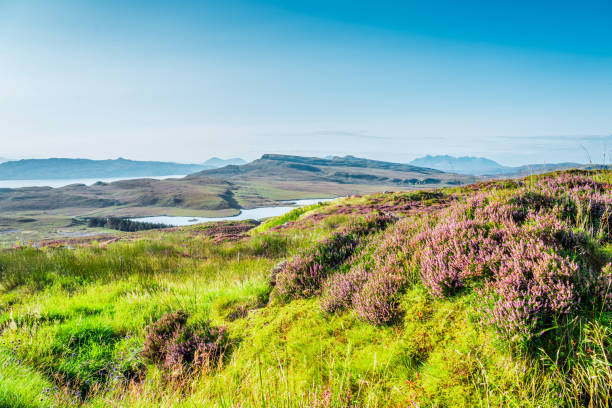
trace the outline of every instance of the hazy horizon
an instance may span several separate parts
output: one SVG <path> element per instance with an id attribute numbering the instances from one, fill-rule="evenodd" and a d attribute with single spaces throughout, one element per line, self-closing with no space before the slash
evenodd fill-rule
<path id="1" fill-rule="evenodd" d="M 213 156 L 255 159 L 267 152 L 308 156 L 347 155 L 405 163 L 427 154 L 486 157 L 505 165 L 556 162 L 602 162 L 612 148 L 612 3 L 604 1 L 569 2 L 465 2 L 437 1 L 432 3 L 387 1 L 355 4 L 347 1 L 324 2 L 229 0 L 225 2 L 186 2 L 0 0 L 0 120 L 1 158 L 79 157 L 99 159 L 122 157 L 131 159 L 199 163 Z"/>
<path id="2" fill-rule="evenodd" d="M 202 164 L 207 160 L 213 158 L 224 160 L 241 159 L 245 160 L 247 163 L 261 158 L 261 155 L 256 157 L 247 159 L 243 157 L 225 157 L 211 156 L 199 162 L 172 161 L 164 160 L 132 159 L 132 158 L 120 156 L 112 157 L 95 158 L 87 157 L 62 157 L 58 156 L 40 157 L 24 157 L 14 158 L 0 157 L 0 163 L 8 161 L 14 161 L 34 159 L 42 160 L 47 159 L 74 159 L 97 160 L 114 160 L 121 159 L 137 161 L 168 162 L 172 162 L 180 164 Z M 517 166 L 533 164 L 541 164 L 545 163 L 552 164 L 557 163 L 568 162 L 570 161 L 547 162 L 543 161 L 535 162 L 529 162 L 510 164 L 494 160 L 489 157 L 469 155 L 463 155 L 459 156 L 442 153 L 427 153 L 422 155 L 400 163 L 408 163 L 415 159 L 424 158 L 428 156 L 450 156 L 459 159 L 463 158 L 490 159 L 503 166 Z M 332 156 L 353 156 L 373 160 L 378 160 L 385 161 L 385 159 L 374 157 L 358 156 L 346 154 L 339 155 L 333 154 L 319 154 L 305 157 L 326 158 Z M 603 158 L 591 156 L 591 163 L 596 164 L 603 164 Z M 586 160 L 578 160 L 572 162 L 580 164 L 589 164 L 588 156 Z M 610 164 L 612 160 L 612 156 L 606 156 L 606 164 Z M 305 156 L 293 153 L 289 155 Z M 285 154 L 283 153 L 273 153 L 276 154 Z M 583 152 L 586 158 L 586 153 Z"/>

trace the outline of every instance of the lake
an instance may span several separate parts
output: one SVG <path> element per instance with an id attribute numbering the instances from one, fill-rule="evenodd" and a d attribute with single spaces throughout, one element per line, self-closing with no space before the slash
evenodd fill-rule
<path id="1" fill-rule="evenodd" d="M 73 184 L 80 184 L 91 185 L 99 181 L 107 183 L 123 180 L 146 178 L 161 180 L 172 178 L 182 178 L 186 175 L 168 175 L 164 176 L 154 176 L 132 177 L 104 178 L 65 179 L 28 180 L 0 180 L 0 188 L 11 188 L 34 187 L 41 187 L 41 186 L 57 188 Z"/>
<path id="2" fill-rule="evenodd" d="M 234 216 L 220 217 L 196 217 L 174 216 L 160 216 L 131 218 L 130 220 L 138 222 L 160 223 L 173 226 L 184 226 L 197 224 L 201 223 L 223 221 L 241 221 L 251 219 L 258 220 L 266 218 L 280 216 L 298 207 L 335 200 L 337 198 L 326 199 L 309 199 L 286 201 L 282 202 L 288 205 L 283 206 L 267 207 L 263 207 L 251 209 L 243 209 L 240 214 Z"/>

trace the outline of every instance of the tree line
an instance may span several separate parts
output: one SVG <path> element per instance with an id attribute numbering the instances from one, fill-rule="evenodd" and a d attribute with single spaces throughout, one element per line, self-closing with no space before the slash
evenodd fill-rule
<path id="1" fill-rule="evenodd" d="M 131 232 L 146 230 L 168 228 L 172 226 L 160 223 L 154 223 L 134 221 L 125 218 L 113 217 L 92 217 L 87 220 L 89 227 L 100 227 L 117 230 Z"/>

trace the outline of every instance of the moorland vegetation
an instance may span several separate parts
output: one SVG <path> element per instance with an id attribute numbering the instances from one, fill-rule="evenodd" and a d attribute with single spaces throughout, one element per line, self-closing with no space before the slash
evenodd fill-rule
<path id="1" fill-rule="evenodd" d="M 601 407 L 611 405 L 612 365 L 612 274 L 611 270 L 612 174 L 608 171 L 568 171 L 514 180 L 494 181 L 443 189 L 356 196 L 299 209 L 259 225 L 250 222 L 206 224 L 169 230 L 134 232 L 113 243 L 90 242 L 76 247 L 38 248 L 27 246 L 0 252 L 0 407 L 102 406 L 333 407 L 434 406 Z"/>

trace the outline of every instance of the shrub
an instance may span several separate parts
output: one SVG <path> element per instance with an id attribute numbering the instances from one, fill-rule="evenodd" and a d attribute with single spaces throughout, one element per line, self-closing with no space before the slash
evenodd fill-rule
<path id="1" fill-rule="evenodd" d="M 340 272 L 327 279 L 323 285 L 321 307 L 324 312 L 331 313 L 353 307 L 361 318 L 376 324 L 386 324 L 399 314 L 397 297 L 410 281 L 409 273 L 416 267 L 421 281 L 432 295 L 439 297 L 451 297 L 465 290 L 477 289 L 484 321 L 512 340 L 530 340 L 540 333 L 568 321 L 570 317 L 601 304 L 603 308 L 609 308 L 611 279 L 608 269 L 602 268 L 608 258 L 599 254 L 598 243 L 588 236 L 594 229 L 571 229 L 581 215 L 588 218 L 588 225 L 606 224 L 612 201 L 605 193 L 610 186 L 581 176 L 572 175 L 555 178 L 544 178 L 536 186 L 536 191 L 523 187 L 513 193 L 492 191 L 473 194 L 464 203 L 457 203 L 435 216 L 421 218 L 420 222 L 401 222 L 384 234 L 346 274 Z M 310 269 L 301 275 L 319 280 L 326 275 L 320 269 Z M 600 234 L 607 235 L 604 229 L 599 228 Z"/>
<path id="2" fill-rule="evenodd" d="M 275 287 L 276 285 L 277 278 L 279 274 L 280 273 L 287 268 L 288 261 L 285 260 L 278 263 L 272 268 L 268 277 L 268 282 L 271 287 Z"/>
<path id="3" fill-rule="evenodd" d="M 365 283 L 357 293 L 353 296 L 353 304 L 358 316 L 364 320 L 377 325 L 381 325 L 389 323 L 399 316 L 399 295 L 407 281 L 404 276 L 392 270 L 384 269 L 370 275 Z"/>
<path id="4" fill-rule="evenodd" d="M 543 241 L 531 237 L 507 244 L 508 252 L 503 258 L 493 279 L 487 281 L 482 292 L 487 306 L 484 312 L 484 321 L 494 327 L 505 336 L 514 340 L 529 340 L 539 332 L 553 325 L 571 312 L 574 312 L 580 297 L 578 284 L 581 271 L 577 264 L 555 253 Z"/>
<path id="5" fill-rule="evenodd" d="M 483 194 L 476 195 L 466 203 L 454 205 L 440 217 L 438 224 L 424 230 L 415 240 L 419 247 L 418 254 L 422 281 L 432 295 L 439 297 L 453 296 L 464 289 L 476 288 L 480 294 L 482 320 L 491 325 L 505 336 L 514 340 L 529 341 L 542 332 L 555 327 L 584 310 L 592 309 L 594 304 L 600 302 L 606 307 L 609 285 L 606 271 L 601 272 L 601 260 L 595 258 L 586 232 L 574 231 L 568 224 L 577 212 L 568 211 L 577 200 L 598 195 L 602 185 L 580 178 L 572 177 L 558 182 L 546 181 L 543 194 L 524 190 L 506 197 Z M 572 197 L 568 196 L 563 183 L 567 184 Z M 574 207 L 580 208 L 582 201 Z M 606 212 L 599 209 L 598 214 Z"/>
<path id="6" fill-rule="evenodd" d="M 553 177 L 548 177 L 539 181 L 536 187 L 551 200 L 555 202 L 557 209 L 561 214 L 563 219 L 571 222 L 595 235 L 599 234 L 605 240 L 609 240 L 610 224 L 612 217 L 612 198 L 609 194 L 612 185 L 595 181 L 592 178 L 577 174 L 564 174 Z"/>
<path id="7" fill-rule="evenodd" d="M 219 363 L 228 346 L 229 341 L 225 327 L 211 326 L 209 321 L 189 326 L 187 323 L 188 317 L 186 313 L 180 311 L 173 313 L 169 313 L 165 315 L 147 329 L 147 335 L 142 355 L 151 362 L 156 364 L 175 375 L 181 375 L 187 368 L 197 367 L 201 369 L 208 369 Z"/>
<path id="8" fill-rule="evenodd" d="M 340 271 L 326 280 L 323 287 L 320 303 L 322 310 L 326 313 L 334 313 L 354 307 L 359 317 L 374 324 L 387 324 L 399 315 L 399 307 L 398 296 L 403 290 L 407 284 L 415 281 L 411 275 L 410 261 L 412 256 L 411 241 L 418 230 L 427 223 L 417 218 L 409 218 L 400 221 L 383 234 L 370 240 L 368 245 L 352 263 L 351 269 L 347 272 Z"/>
<path id="9" fill-rule="evenodd" d="M 363 238 L 386 227 L 390 223 L 394 221 L 393 217 L 383 214 L 378 214 L 355 221 L 343 230 L 316 244 L 308 250 L 304 251 L 285 264 L 275 277 L 276 292 L 283 298 L 305 298 L 319 294 L 324 279 L 328 276 L 330 271 L 336 268 L 348 259 L 362 242 Z"/>
<path id="10" fill-rule="evenodd" d="M 507 200 L 509 204 L 513 205 L 522 210 L 538 212 L 544 209 L 549 209 L 553 207 L 554 201 L 552 197 L 544 194 L 526 189 L 521 189 Z"/>
<path id="11" fill-rule="evenodd" d="M 147 328 L 147 334 L 142 354 L 147 359 L 155 363 L 159 363 L 165 360 L 165 356 L 167 352 L 168 345 L 176 339 L 181 333 L 187 321 L 188 316 L 185 312 L 179 311 L 166 314 L 157 321 Z"/>
<path id="12" fill-rule="evenodd" d="M 457 222 L 453 221 L 441 223 L 422 236 L 422 241 L 423 248 L 420 255 L 421 263 L 421 279 L 423 283 L 434 296 L 441 297 L 450 296 L 455 294 L 465 287 L 468 281 L 488 277 L 492 274 L 492 269 L 500 262 L 498 249 L 505 235 L 505 231 L 496 229 L 492 231 L 490 227 L 481 222 L 470 220 Z"/>
<path id="13" fill-rule="evenodd" d="M 562 174 L 543 178 L 537 182 L 536 187 L 546 195 L 555 197 L 568 196 L 576 196 L 591 195 L 595 193 L 603 193 L 610 190 L 611 186 L 607 183 L 603 183 L 593 180 L 593 178 L 577 174 L 564 173 Z"/>
<path id="14" fill-rule="evenodd" d="M 608 263 L 602 270 L 601 274 L 594 279 L 593 286 L 593 291 L 595 298 L 601 302 L 601 308 L 605 311 L 612 312 L 612 264 Z"/>
<path id="15" fill-rule="evenodd" d="M 195 329 L 186 328 L 179 336 L 169 343 L 167 348 L 163 367 L 172 372 L 182 373 L 186 366 L 191 364 L 201 369 L 211 369 L 220 361 L 228 345 L 228 339 L 225 327 L 217 327 L 211 326 L 209 322 L 206 322 Z"/>
<path id="16" fill-rule="evenodd" d="M 370 277 L 370 273 L 366 271 L 365 266 L 359 266 L 346 273 L 336 273 L 326 280 L 322 289 L 322 294 L 320 302 L 322 310 L 327 313 L 332 313 L 351 308 L 353 297 L 356 293 Z"/>
<path id="17" fill-rule="evenodd" d="M 277 293 L 283 297 L 287 298 L 292 297 L 296 298 L 301 297 L 309 297 L 317 294 L 325 273 L 322 265 L 316 262 L 314 255 L 310 254 L 303 254 L 295 257 L 292 261 L 286 263 L 281 271 L 279 271 L 275 278 L 275 284 Z M 331 268 L 337 265 L 330 265 Z"/>

